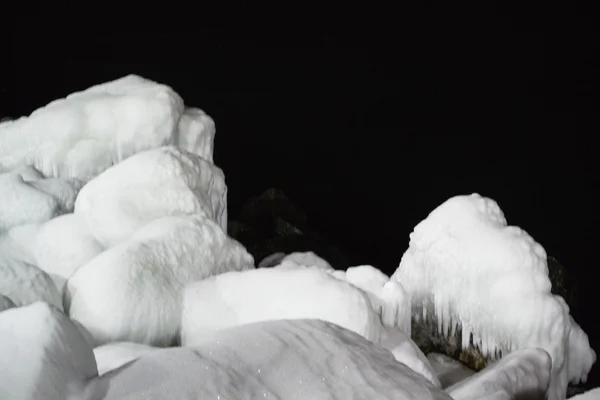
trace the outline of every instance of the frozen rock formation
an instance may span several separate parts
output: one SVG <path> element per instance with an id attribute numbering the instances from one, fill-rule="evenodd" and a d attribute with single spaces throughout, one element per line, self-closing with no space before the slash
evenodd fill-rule
<path id="1" fill-rule="evenodd" d="M 1 312 L 8 309 L 16 307 L 13 301 L 9 298 L 1 294 L 0 295 L 0 312 Z"/>
<path id="2" fill-rule="evenodd" d="M 108 372 L 115 370 L 135 360 L 151 351 L 157 350 L 159 348 L 141 344 L 129 342 L 115 342 L 96 347 L 93 350 L 97 365 L 99 375 L 103 375 Z"/>
<path id="3" fill-rule="evenodd" d="M 176 343 L 179 332 L 181 313 L 181 296 L 184 285 L 221 273 L 254 268 L 253 260 L 241 244 L 230 238 L 211 220 L 202 215 L 165 217 L 155 220 L 137 231 L 128 241 L 107 250 L 77 270 L 68 282 L 65 294 L 65 307 L 70 317 L 82 323 L 100 344 L 115 341 L 128 341 L 157 346 L 167 346 Z"/>
<path id="4" fill-rule="evenodd" d="M 443 354 L 433 353 L 429 353 L 427 357 L 443 388 L 446 388 L 455 384 L 475 374 L 475 372 L 471 370 L 461 363 Z"/>
<path id="5" fill-rule="evenodd" d="M 139 153 L 110 168 L 84 186 L 76 200 L 75 213 L 84 219 L 93 235 L 103 247 L 109 247 L 122 242 L 127 239 L 139 228 L 157 218 L 172 215 L 187 215 L 203 213 L 218 223 L 224 231 L 227 225 L 226 198 L 227 191 L 223 172 L 213 164 L 194 154 L 172 147 L 163 147 Z"/>

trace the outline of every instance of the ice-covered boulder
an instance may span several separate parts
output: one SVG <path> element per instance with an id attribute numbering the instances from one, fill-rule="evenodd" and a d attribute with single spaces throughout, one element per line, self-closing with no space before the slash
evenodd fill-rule
<path id="1" fill-rule="evenodd" d="M 103 251 L 102 247 L 91 234 L 87 225 L 79 215 L 73 214 L 66 214 L 53 219 L 41 225 L 37 237 L 34 254 L 36 265 L 50 275 L 61 294 L 67 281 L 78 269 Z"/>
<path id="2" fill-rule="evenodd" d="M 311 400 L 383 399 L 396 400 L 451 400 L 450 396 L 404 365 L 397 362 L 389 352 L 354 333 L 331 323 L 315 320 L 281 320 L 237 326 L 207 338 L 195 348 L 174 348 L 152 351 L 132 363 L 98 378 L 110 387 L 105 400 L 119 399 L 174 398 L 268 399 Z"/>
<path id="3" fill-rule="evenodd" d="M 19 260 L 4 256 L 0 253 L 0 293 L 10 299 L 19 307 L 41 301 L 49 303 L 61 310 L 63 309 L 61 297 L 51 278 L 46 273 L 35 266 Z"/>
<path id="4" fill-rule="evenodd" d="M 431 212 L 428 217 L 416 226 L 410 236 L 410 245 L 392 279 L 399 281 L 411 297 L 414 318 L 434 316 L 438 324 L 438 331 L 445 335 L 454 335 L 457 325 L 462 326 L 462 348 L 469 348 L 470 337 L 484 356 L 494 358 L 501 352 L 505 355 L 515 350 L 539 347 L 545 349 L 552 358 L 552 376 L 548 400 L 561 400 L 565 398 L 568 380 L 569 336 L 571 321 L 564 299 L 551 294 L 545 250 L 535 240 L 520 228 L 507 225 L 505 217 L 496 202 L 477 194 L 453 197 Z"/>
<path id="5" fill-rule="evenodd" d="M 289 262 L 294 263 L 301 266 L 314 267 L 320 268 L 326 270 L 333 270 L 333 268 L 327 261 L 320 257 L 315 253 L 311 251 L 305 252 L 295 252 L 285 255 L 280 262 L 280 264 L 284 264 L 285 262 Z"/>
<path id="6" fill-rule="evenodd" d="M 551 377 L 552 360 L 549 354 L 542 349 L 533 348 L 518 351 L 509 355 L 478 373 L 457 383 L 446 390 L 454 400 L 511 399 L 545 400 Z"/>
<path id="7" fill-rule="evenodd" d="M 137 231 L 129 240 L 105 251 L 77 270 L 67 283 L 65 294 L 65 307 L 71 317 L 83 324 L 100 344 L 115 341 L 130 341 L 149 345 L 164 346 L 174 344 L 178 336 L 182 309 L 181 299 L 183 286 L 216 274 L 253 268 L 253 260 L 242 245 L 227 236 L 216 223 L 202 215 L 165 217 L 155 220 Z"/>
<path id="8" fill-rule="evenodd" d="M 93 350 L 98 369 L 98 374 L 103 375 L 108 372 L 115 370 L 135 360 L 149 352 L 160 348 L 131 342 L 115 342 L 113 343 L 108 343 L 97 347 Z"/>
<path id="9" fill-rule="evenodd" d="M 213 164 L 196 155 L 174 147 L 168 146 L 139 153 L 108 169 L 84 186 L 80 192 L 75 205 L 75 213 L 83 218 L 98 242 L 105 247 L 113 246 L 127 239 L 138 229 L 157 218 L 172 215 L 187 215 L 203 213 L 218 223 L 224 231 L 227 225 L 227 205 L 226 201 L 227 189 L 222 171 Z"/>
<path id="10" fill-rule="evenodd" d="M 197 108 L 187 108 L 181 117 L 179 124 L 177 138 L 174 144 L 179 148 L 195 154 L 212 163 L 213 159 L 214 140 L 216 131 L 215 124 L 212 118 L 203 111 Z"/>
<path id="11" fill-rule="evenodd" d="M 0 295 L 0 312 L 1 312 L 8 309 L 16 307 L 16 306 L 13 301 L 9 298 L 1 294 Z"/>
<path id="12" fill-rule="evenodd" d="M 184 290 L 181 335 L 182 345 L 192 346 L 221 330 L 253 322 L 286 319 L 316 318 L 334 323 L 359 334 L 378 344 L 383 334 L 383 326 L 377 312 L 373 309 L 368 297 L 363 291 L 348 283 L 335 278 L 325 270 L 315 267 L 310 268 L 298 267 L 259 269 L 238 272 L 230 272 L 189 284 Z"/>
<path id="13" fill-rule="evenodd" d="M 471 370 L 460 362 L 453 359 L 443 354 L 435 353 L 429 353 L 427 357 L 443 388 L 446 388 L 455 384 L 475 374 L 475 372 Z"/>
<path id="14" fill-rule="evenodd" d="M 37 243 L 37 238 L 41 224 L 36 223 L 32 224 L 20 225 L 12 228 L 3 234 L 0 234 L 0 257 L 8 257 L 22 261 L 30 264 L 37 265 L 37 262 L 35 258 L 35 250 Z"/>
<path id="15" fill-rule="evenodd" d="M 274 267 L 280 264 L 282 260 L 286 257 L 286 254 L 282 252 L 278 252 L 270 255 L 262 259 L 258 265 L 257 268 L 269 268 Z"/>
<path id="16" fill-rule="evenodd" d="M 100 387 L 88 387 L 88 381 L 97 376 L 97 369 L 92 349 L 69 319 L 62 313 L 46 303 L 38 302 L 28 306 L 7 310 L 0 313 L 0 387 L 0 399 L 22 399 L 35 400 L 58 399 L 80 399 L 91 400 L 88 390 L 93 389 L 99 395 L 95 390 Z"/>
<path id="17" fill-rule="evenodd" d="M 573 397 L 570 399 L 579 400 L 596 400 L 600 399 L 600 388 L 595 388 L 584 393 Z"/>
<path id="18" fill-rule="evenodd" d="M 111 166 L 138 152 L 175 143 L 177 139 L 180 119 L 184 111 L 184 105 L 180 96 L 169 87 L 134 75 L 129 75 L 116 80 L 93 86 L 83 91 L 74 93 L 62 99 L 56 100 L 35 111 L 31 115 L 0 124 L 0 170 L 8 171 L 21 166 L 32 165 L 47 177 L 78 178 L 86 182 Z"/>
<path id="19" fill-rule="evenodd" d="M 569 382 L 573 384 L 586 383 L 588 374 L 595 362 L 597 357 L 595 351 L 591 349 L 588 336 L 574 319 L 570 316 L 571 327 L 568 340 L 568 376 Z"/>

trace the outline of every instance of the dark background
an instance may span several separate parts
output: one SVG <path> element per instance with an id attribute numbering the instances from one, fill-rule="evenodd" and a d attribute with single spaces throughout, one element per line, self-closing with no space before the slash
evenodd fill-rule
<path id="1" fill-rule="evenodd" d="M 580 306 L 572 312 L 591 337 L 592 345 L 600 351 L 600 331 L 597 324 L 598 165 L 597 161 L 599 42 L 591 23 L 597 16 L 574 1 L 552 8 L 547 5 L 509 8 L 493 2 L 474 5 L 421 3 L 404 4 L 400 10 L 354 10 L 350 17 L 342 7 L 331 14 L 319 9 L 307 10 L 312 18 L 289 21 L 280 16 L 304 16 L 305 10 L 238 8 L 221 24 L 209 24 L 210 15 L 192 12 L 185 32 L 160 32 L 166 25 L 148 19 L 128 32 L 111 30 L 112 19 L 102 29 L 78 27 L 51 21 L 41 34 L 22 27 L 9 33 L 8 57 L 1 63 L 10 69 L 1 79 L 0 114 L 15 117 L 27 114 L 54 99 L 98 83 L 133 73 L 173 86 L 189 105 L 201 107 L 216 120 L 215 162 L 226 172 L 231 217 L 248 198 L 270 187 L 280 188 L 309 215 L 309 225 L 333 239 L 353 264 L 371 263 L 391 275 L 408 245 L 408 234 L 431 210 L 451 196 L 476 192 L 497 200 L 511 224 L 523 227 L 578 279 Z M 592 376 L 592 385 L 600 385 L 597 365 Z M 37 17 L 44 19 L 45 11 L 37 10 Z"/>

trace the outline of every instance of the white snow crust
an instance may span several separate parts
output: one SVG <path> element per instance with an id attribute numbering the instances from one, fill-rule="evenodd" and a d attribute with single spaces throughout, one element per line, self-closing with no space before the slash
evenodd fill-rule
<path id="1" fill-rule="evenodd" d="M 97 365 L 99 375 L 103 375 L 135 360 L 151 351 L 157 350 L 159 348 L 142 344 L 130 342 L 113 342 L 93 348 L 93 351 Z"/>

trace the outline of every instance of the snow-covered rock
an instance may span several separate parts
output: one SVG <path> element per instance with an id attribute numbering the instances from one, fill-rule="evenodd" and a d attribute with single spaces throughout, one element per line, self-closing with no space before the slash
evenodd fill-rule
<path id="1" fill-rule="evenodd" d="M 147 353 L 159 349 L 159 348 L 142 344 L 127 342 L 115 342 L 96 347 L 93 350 L 97 365 L 99 375 L 103 375 L 108 372 L 115 370 L 133 361 Z"/>
<path id="2" fill-rule="evenodd" d="M 97 369 L 92 349 L 69 319 L 62 313 L 46 303 L 38 302 L 28 306 L 7 310 L 0 313 L 0 387 L 0 399 L 22 399 L 35 400 L 58 399 L 90 399 L 87 381 L 97 376 Z"/>
<path id="3" fill-rule="evenodd" d="M 462 348 L 468 348 L 470 333 L 484 355 L 495 356 L 498 349 L 507 354 L 514 350 L 539 347 L 545 349 L 552 357 L 552 376 L 548 400 L 560 400 L 565 398 L 568 380 L 568 348 L 571 323 L 567 305 L 561 297 L 551 295 L 545 250 L 520 228 L 507 225 L 503 214 L 496 202 L 476 194 L 452 197 L 430 213 L 428 217 L 416 226 L 410 236 L 410 245 L 392 278 L 401 283 L 411 298 L 413 307 L 413 316 L 432 315 L 437 318 L 439 332 L 453 335 L 457 324 L 462 325 Z"/>
<path id="4" fill-rule="evenodd" d="M 13 301 L 9 298 L 1 294 L 0 295 L 0 312 L 1 312 L 8 309 L 16 307 L 16 306 Z"/>
<path id="5" fill-rule="evenodd" d="M 149 345 L 164 346 L 173 344 L 178 337 L 181 315 L 181 298 L 184 285 L 200 280 L 215 274 L 253 268 L 253 258 L 242 245 L 227 236 L 216 223 L 202 215 L 165 217 L 155 220 L 137 231 L 129 240 L 102 253 L 77 270 L 67 283 L 65 294 L 65 307 L 71 317 L 83 324 L 100 344 L 115 341 L 130 341 Z"/>
<path id="6" fill-rule="evenodd" d="M 53 305 L 61 310 L 63 309 L 61 297 L 51 278 L 46 273 L 35 266 L 19 260 L 8 257 L 4 257 L 0 253 L 0 293 L 10 299 L 15 305 L 19 307 L 42 301 Z"/>
<path id="7" fill-rule="evenodd" d="M 30 264 L 37 265 L 37 262 L 35 258 L 35 249 L 37 245 L 37 238 L 41 224 L 34 223 L 34 224 L 19 225 L 12 228 L 3 234 L 0 234 L 0 257 L 8 257 L 26 262 Z"/>
<path id="8" fill-rule="evenodd" d="M 216 131 L 215 124 L 212 118 L 203 111 L 197 108 L 187 108 L 181 117 L 179 124 L 177 139 L 174 144 L 179 148 L 195 154 L 212 163 L 213 159 L 214 140 Z"/>
<path id="9" fill-rule="evenodd" d="M 301 266 L 314 267 L 320 268 L 326 270 L 333 270 L 333 268 L 327 261 L 320 257 L 315 253 L 311 251 L 305 252 L 295 252 L 285 255 L 279 263 L 282 264 L 289 262 L 294 263 Z"/>
<path id="10" fill-rule="evenodd" d="M 587 380 L 587 375 L 596 361 L 596 355 L 595 351 L 591 349 L 588 336 L 581 328 L 579 324 L 570 316 L 571 327 L 568 340 L 568 378 L 570 383 L 574 384 L 585 383 Z"/>
<path id="11" fill-rule="evenodd" d="M 387 328 L 384 337 L 381 342 L 381 346 L 390 351 L 398 362 L 405 364 L 414 371 L 420 374 L 433 384 L 437 389 L 442 387 L 435 371 L 427 358 L 410 337 L 409 335 L 397 328 Z"/>
<path id="12" fill-rule="evenodd" d="M 286 254 L 282 252 L 278 252 L 270 255 L 262 259 L 258 265 L 257 268 L 269 268 L 274 267 L 280 264 L 282 260 L 286 257 Z"/>
<path id="13" fill-rule="evenodd" d="M 192 346 L 222 330 L 248 323 L 282 319 L 291 319 L 314 318 L 331 322 L 350 330 L 378 344 L 384 331 L 379 315 L 373 308 L 365 292 L 346 282 L 337 279 L 321 268 L 291 267 L 283 268 L 259 269 L 221 274 L 207 279 L 189 284 L 184 290 L 181 332 L 181 343 L 185 346 Z"/>
<path id="14" fill-rule="evenodd" d="M 53 219 L 43 224 L 40 228 L 37 237 L 34 255 L 36 264 L 43 270 L 50 275 L 61 294 L 67 281 L 79 268 L 102 252 L 103 248 L 92 236 L 87 225 L 79 215 L 73 214 L 66 214 Z"/>
<path id="15" fill-rule="evenodd" d="M 100 244 L 107 248 L 120 243 L 127 239 L 138 229 L 157 218 L 172 215 L 188 215 L 204 213 L 219 224 L 224 231 L 227 225 L 226 198 L 227 191 L 223 172 L 213 164 L 196 155 L 174 147 L 168 146 L 139 153 L 108 169 L 84 186 L 80 192 L 75 205 L 75 214 L 79 215 L 85 220 L 93 235 Z"/>
<path id="16" fill-rule="evenodd" d="M 183 100 L 169 87 L 132 74 L 113 81 L 93 86 L 83 91 L 74 93 L 62 99 L 56 100 L 35 111 L 31 115 L 0 124 L 0 170 L 9 171 L 18 167 L 32 165 L 47 177 L 78 178 L 86 182 L 111 166 L 138 152 L 174 143 L 177 139 L 180 119 L 184 111 Z"/>
<path id="17" fill-rule="evenodd" d="M 389 352 L 354 333 L 331 323 L 315 320 L 282 320 L 244 325 L 222 331 L 217 335 L 205 338 L 205 342 L 194 348 L 173 348 L 153 351 L 122 368 L 98 378 L 110 388 L 105 399 L 191 398 L 317 400 L 375 399 L 406 400 L 451 400 L 450 396 L 404 365 L 397 362 Z"/>
<path id="18" fill-rule="evenodd" d="M 600 398 L 600 388 L 596 388 L 579 395 L 574 396 L 570 399 L 581 400 L 599 400 Z"/>
<path id="19" fill-rule="evenodd" d="M 449 357 L 443 354 L 435 353 L 429 353 L 427 357 L 443 388 L 446 388 L 455 384 L 475 374 L 475 372 L 471 370 L 460 362 Z"/>
<path id="20" fill-rule="evenodd" d="M 454 400 L 511 399 L 545 400 L 551 377 L 552 360 L 549 354 L 541 349 L 531 348 L 518 351 L 506 356 L 495 364 L 488 367 L 476 374 L 446 389 Z"/>

